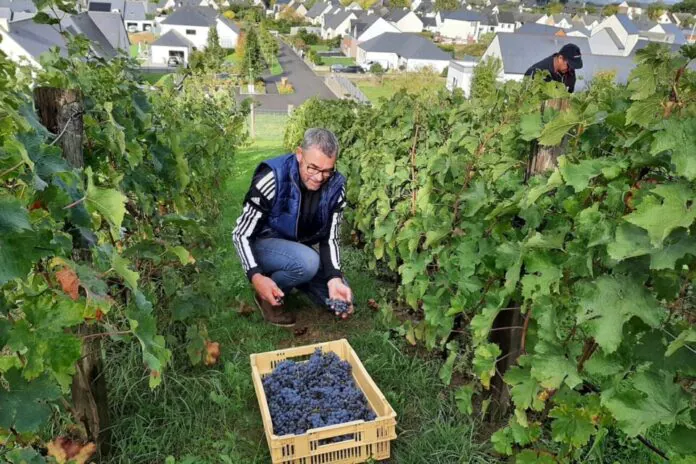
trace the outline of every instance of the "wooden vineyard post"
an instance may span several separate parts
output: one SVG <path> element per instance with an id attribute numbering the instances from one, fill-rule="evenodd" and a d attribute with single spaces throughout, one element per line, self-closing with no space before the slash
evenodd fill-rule
<path id="1" fill-rule="evenodd" d="M 496 374 L 492 380 L 493 398 L 491 409 L 494 417 L 504 417 L 510 411 L 510 395 L 509 390 L 502 377 L 508 368 L 516 364 L 519 356 L 523 354 L 525 346 L 524 341 L 529 314 L 523 315 L 521 311 L 521 306 L 519 302 L 511 302 L 508 309 L 500 312 L 494 321 L 490 340 L 500 346 L 502 353 L 496 365 Z M 532 144 L 530 155 L 525 175 L 525 180 L 529 180 L 533 176 L 554 169 L 557 165 L 557 159 L 564 152 L 567 138 L 565 136 L 563 140 L 558 146 L 540 146 L 535 140 Z M 569 107 L 569 99 L 552 99 L 541 103 L 541 114 L 548 108 L 558 111 L 566 111 Z"/>
<path id="2" fill-rule="evenodd" d="M 82 354 L 76 365 L 76 372 L 71 386 L 74 419 L 84 425 L 88 439 L 96 443 L 101 457 L 109 453 L 110 439 L 107 392 L 103 368 L 100 336 L 95 336 L 99 331 L 97 324 L 83 324 L 76 329 L 76 335 L 83 337 Z M 33 90 L 37 112 L 42 123 L 56 137 L 51 143 L 61 147 L 65 158 L 71 167 L 80 169 L 84 167 L 83 148 L 83 116 L 84 110 L 82 94 L 79 90 L 48 87 L 38 87 Z M 75 252 L 76 259 L 89 259 L 89 253 L 78 248 Z"/>

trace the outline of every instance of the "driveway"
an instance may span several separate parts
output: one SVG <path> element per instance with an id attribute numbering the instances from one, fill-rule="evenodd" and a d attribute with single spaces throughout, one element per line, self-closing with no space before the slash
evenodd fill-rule
<path id="1" fill-rule="evenodd" d="M 274 84 L 279 83 L 282 77 L 287 77 L 296 91 L 289 95 L 270 94 L 262 95 L 237 95 L 240 100 L 250 97 L 260 104 L 259 109 L 277 111 L 287 111 L 289 104 L 298 106 L 308 99 L 314 96 L 324 99 L 336 99 L 336 97 L 324 83 L 323 79 L 317 76 L 303 60 L 284 42 L 279 39 L 279 61 L 284 71 L 282 76 L 273 76 L 263 75 L 264 81 Z M 268 85 L 270 89 L 276 85 Z"/>

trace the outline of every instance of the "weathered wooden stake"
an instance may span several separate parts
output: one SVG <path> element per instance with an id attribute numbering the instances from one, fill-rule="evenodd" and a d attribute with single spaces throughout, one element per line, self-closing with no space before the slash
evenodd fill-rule
<path id="1" fill-rule="evenodd" d="M 508 305 L 515 308 L 510 310 L 501 311 L 494 321 L 490 340 L 499 345 L 503 354 L 496 365 L 496 376 L 492 379 L 493 397 L 491 412 L 496 417 L 504 417 L 510 410 L 510 397 L 509 390 L 502 377 L 508 368 L 516 364 L 519 356 L 523 354 L 522 339 L 526 327 L 525 316 L 521 312 L 520 303 L 512 302 Z M 541 146 L 536 143 L 532 144 L 530 156 L 525 176 L 526 181 L 535 175 L 554 169 L 557 165 L 557 159 L 564 152 L 566 144 L 566 137 L 558 146 Z M 553 99 L 542 103 L 541 109 L 542 113 L 548 108 L 560 111 L 566 111 L 569 107 L 569 99 Z"/>
<path id="2" fill-rule="evenodd" d="M 104 456 L 108 454 L 110 446 L 110 436 L 107 391 L 103 368 L 100 336 L 84 338 L 82 346 L 82 355 L 76 366 L 76 373 L 73 378 L 72 389 L 73 412 L 76 420 L 84 425 L 89 440 L 97 443 L 99 455 Z M 64 157 L 73 168 L 80 168 L 84 167 L 83 148 L 83 115 L 84 111 L 82 95 L 79 90 L 44 87 L 36 87 L 34 91 L 35 105 L 42 124 L 57 137 L 51 143 L 61 146 Z M 75 334 L 81 337 L 98 333 L 100 328 L 95 324 L 82 324 Z M 76 250 L 80 258 L 88 254 Z"/>

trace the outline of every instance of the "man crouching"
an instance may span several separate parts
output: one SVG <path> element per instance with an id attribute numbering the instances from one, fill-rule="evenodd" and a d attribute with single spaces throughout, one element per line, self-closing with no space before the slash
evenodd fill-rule
<path id="1" fill-rule="evenodd" d="M 257 167 L 249 190 L 245 196 L 242 215 L 238 218 L 233 234 L 234 244 L 247 275 L 255 290 L 255 300 L 265 320 L 274 325 L 289 327 L 295 325 L 295 315 L 285 309 L 283 302 L 284 295 L 294 288 L 304 292 L 318 305 L 327 306 L 327 299 L 339 300 L 348 303 L 348 311 L 339 315 L 344 318 L 353 313 L 352 292 L 342 275 L 339 245 L 339 231 L 345 203 L 345 177 L 335 170 L 339 149 L 338 141 L 332 132 L 320 127 L 306 130 L 301 146 L 295 152 L 264 161 Z"/>

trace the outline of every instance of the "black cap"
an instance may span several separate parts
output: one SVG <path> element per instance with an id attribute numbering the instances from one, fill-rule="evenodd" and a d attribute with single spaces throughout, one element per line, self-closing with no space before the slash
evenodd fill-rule
<path id="1" fill-rule="evenodd" d="M 580 48 L 576 45 L 571 43 L 565 45 L 560 49 L 559 54 L 565 58 L 571 68 L 576 69 L 582 69 L 583 65 Z"/>

